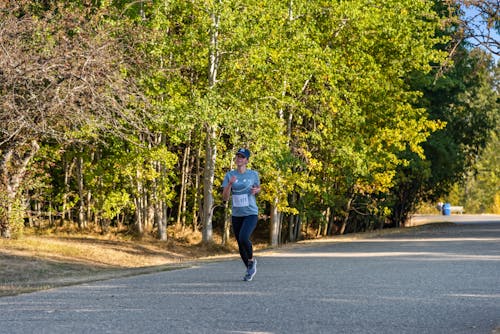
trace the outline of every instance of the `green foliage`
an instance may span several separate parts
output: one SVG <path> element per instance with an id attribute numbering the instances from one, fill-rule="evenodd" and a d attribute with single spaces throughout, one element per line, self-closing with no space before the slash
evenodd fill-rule
<path id="1" fill-rule="evenodd" d="M 498 109 L 498 91 L 494 90 L 496 79 L 490 56 L 479 50 L 469 51 L 460 47 L 454 55 L 454 65 L 441 76 L 437 73 L 432 76 L 412 75 L 412 85 L 425 93 L 419 101 L 419 105 L 428 109 L 430 119 L 442 121 L 446 126 L 433 133 L 424 144 L 425 160 L 420 157 L 410 158 L 410 166 L 416 166 L 409 171 L 402 169 L 393 195 L 398 193 L 397 189 L 406 189 L 407 196 L 402 197 L 401 194 L 392 197 L 394 211 L 392 218 L 394 223 L 402 216 L 404 217 L 411 213 L 418 201 L 436 202 L 440 200 L 460 205 L 465 205 L 467 195 L 457 195 L 468 193 L 471 188 L 464 189 L 464 177 L 472 172 L 474 164 L 488 141 L 489 135 L 495 126 Z M 429 169 L 420 177 L 416 177 L 420 168 Z M 471 212 L 485 210 L 471 205 Z M 494 197 L 490 195 L 485 202 L 490 203 Z"/>
<path id="2" fill-rule="evenodd" d="M 0 191 L 0 229 L 2 233 L 1 237 L 18 238 L 23 235 L 25 208 L 22 203 L 21 199 L 17 198 L 13 199 L 8 197 L 4 191 Z"/>
<path id="3" fill-rule="evenodd" d="M 250 167 L 260 171 L 263 190 L 258 198 L 262 211 L 272 205 L 282 213 L 300 216 L 324 226 L 330 219 L 326 212 L 333 214 L 331 221 L 353 222 L 350 230 L 374 228 L 390 216 L 394 222 L 402 222 L 419 199 L 436 199 L 444 195 L 475 161 L 488 139 L 486 134 L 491 130 L 498 92 L 492 92 L 491 66 L 483 55 L 459 46 L 448 71 L 440 71 L 448 55 L 446 48 L 453 30 L 444 26 L 444 3 L 420 0 L 300 1 L 241 0 L 219 1 L 120 1 L 94 1 L 86 7 L 88 13 L 106 8 L 98 27 L 123 42 L 123 55 L 110 63 L 121 64 L 120 77 L 138 82 L 144 98 L 134 95 L 116 121 L 103 124 L 95 114 L 82 126 L 66 128 L 64 146 L 52 145 L 52 154 L 41 151 L 37 161 L 37 195 L 49 198 L 60 206 L 84 208 L 98 219 L 112 220 L 123 214 L 138 227 L 148 211 L 160 217 L 158 204 L 163 204 L 161 215 L 187 214 L 195 226 L 202 210 L 203 176 L 213 165 L 215 177 L 203 186 L 218 188 L 238 146 L 246 146 L 253 152 Z M 77 160 L 82 162 L 83 179 L 79 180 L 74 165 Z M 206 149 L 215 150 L 215 161 L 206 161 Z M 220 195 L 214 190 L 215 206 L 220 205 Z M 113 131 L 114 126 L 122 130 L 120 136 Z M 479 196 L 493 198 L 495 194 L 487 193 Z M 94 93 L 107 95 L 105 88 Z M 60 181 L 65 174 L 70 180 Z"/>
<path id="4" fill-rule="evenodd" d="M 113 219 L 119 214 L 126 208 L 131 205 L 130 195 L 122 190 L 123 191 L 112 191 L 106 194 L 104 198 L 98 201 L 102 202 L 100 209 L 101 213 L 100 216 L 105 219 Z"/>
<path id="5" fill-rule="evenodd" d="M 496 129 L 492 131 L 488 143 L 478 158 L 471 171 L 467 173 L 463 181 L 456 183 L 449 197 L 454 196 L 457 204 L 463 205 L 467 213 L 500 213 L 499 207 L 500 191 L 500 177 L 498 167 L 500 164 L 500 157 L 498 153 L 500 150 L 500 122 L 497 116 L 497 124 Z"/>

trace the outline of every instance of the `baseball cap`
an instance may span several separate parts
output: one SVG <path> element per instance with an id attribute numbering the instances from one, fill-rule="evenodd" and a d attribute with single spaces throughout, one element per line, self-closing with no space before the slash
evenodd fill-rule
<path id="1" fill-rule="evenodd" d="M 243 155 L 247 160 L 250 156 L 250 152 L 249 150 L 244 148 L 240 148 L 237 152 L 236 155 Z"/>

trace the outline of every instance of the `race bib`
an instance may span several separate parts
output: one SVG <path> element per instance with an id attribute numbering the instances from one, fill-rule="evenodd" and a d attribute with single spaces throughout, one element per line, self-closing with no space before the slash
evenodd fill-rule
<path id="1" fill-rule="evenodd" d="M 249 201 L 248 196 L 247 194 L 243 194 L 241 195 L 232 195 L 232 203 L 234 207 L 244 207 L 249 206 Z"/>

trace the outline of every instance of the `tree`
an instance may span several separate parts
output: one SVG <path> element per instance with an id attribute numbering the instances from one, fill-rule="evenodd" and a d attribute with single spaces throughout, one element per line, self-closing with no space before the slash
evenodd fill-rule
<path id="1" fill-rule="evenodd" d="M 42 141 L 53 140 L 65 143 L 85 138 L 81 132 L 93 133 L 97 131 L 118 133 L 127 133 L 130 128 L 140 128 L 140 120 L 128 109 L 131 95 L 136 93 L 133 81 L 123 75 L 126 64 L 122 55 L 123 45 L 106 30 L 100 29 L 98 24 L 99 14 L 90 19 L 76 6 L 56 4 L 40 10 L 22 2 L 9 2 L 0 7 L 0 93 L 2 102 L 0 110 L 1 135 L 0 140 L 1 157 L 0 162 L 0 190 L 4 195 L 0 232 L 4 237 L 9 235 L 13 207 L 19 202 L 19 192 L 28 165 L 39 149 Z"/>
<path id="2" fill-rule="evenodd" d="M 156 60 L 151 68 L 151 75 L 147 82 L 148 90 L 157 102 L 160 119 L 167 119 L 173 127 L 166 132 L 177 131 L 176 137 L 186 140 L 186 145 L 193 143 L 202 143 L 203 156 L 194 158 L 202 162 L 203 188 L 201 211 L 204 242 L 212 242 L 212 223 L 213 211 L 220 197 L 216 188 L 220 183 L 223 173 L 223 166 L 228 166 L 236 146 L 247 146 L 256 153 L 265 145 L 271 153 L 276 140 L 275 117 L 268 114 L 270 106 L 266 97 L 275 93 L 263 90 L 267 85 L 261 68 L 256 69 L 264 58 L 255 51 L 266 37 L 267 25 L 255 25 L 256 19 L 263 19 L 257 13 L 265 14 L 265 19 L 273 17 L 273 12 L 266 13 L 261 3 L 254 1 L 247 2 L 235 1 L 231 2 L 207 1 L 170 3 L 167 7 L 159 3 L 145 8 L 146 17 L 150 18 L 154 36 L 149 46 Z M 158 71 L 159 60 L 168 65 Z M 227 154 L 217 154 L 221 148 L 226 148 Z M 265 161 L 263 155 L 257 154 L 256 164 L 261 157 Z M 197 150 L 188 150 L 196 154 Z M 183 183 L 187 182 L 183 175 Z"/>
<path id="3" fill-rule="evenodd" d="M 372 215 L 374 211 L 366 205 L 381 206 L 379 212 L 384 212 L 384 203 L 371 200 L 378 194 L 389 192 L 397 167 L 405 163 L 397 154 L 407 148 L 418 154 L 422 153 L 421 145 L 430 133 L 438 127 L 437 123 L 427 118 L 424 109 L 412 106 L 419 93 L 407 86 L 402 78 L 414 71 L 429 71 L 431 62 L 442 62 L 445 54 L 431 49 L 436 44 L 444 41 L 434 33 L 441 21 L 426 1 L 385 1 L 374 6 L 371 2 L 344 2 L 329 6 L 323 3 L 317 6 L 311 5 L 303 16 L 298 14 L 307 29 L 309 64 L 300 68 L 310 70 L 309 78 L 300 93 L 295 92 L 295 103 L 300 106 L 295 113 L 292 134 L 295 152 L 306 152 L 305 156 L 318 167 L 310 179 L 316 185 L 300 193 L 302 199 L 314 199 L 321 217 L 325 214 L 336 215 L 340 222 L 339 233 L 346 231 L 348 222 L 353 221 L 352 215 Z M 331 221 L 332 217 L 324 217 L 322 221 Z M 303 203 L 310 207 L 312 203 Z"/>
<path id="4" fill-rule="evenodd" d="M 83 219 L 104 223 L 125 214 L 140 234 L 157 228 L 160 239 L 166 239 L 167 218 L 176 216 L 180 225 L 192 223 L 195 231 L 201 221 L 204 242 L 212 242 L 212 221 L 223 216 L 218 208 L 224 205 L 218 190 L 237 146 L 247 146 L 252 152 L 251 167 L 259 170 L 264 188 L 258 198 L 262 212 L 271 216 L 271 244 L 299 239 L 302 225 L 314 226 L 319 234 L 342 233 L 381 226 L 387 217 L 393 193 L 409 192 L 401 180 L 429 179 L 432 166 L 424 158 L 424 144 L 432 132 L 444 126 L 443 117 L 430 117 L 427 108 L 436 98 L 427 84 L 435 78 L 429 71 L 443 66 L 449 32 L 440 33 L 443 20 L 429 1 L 385 0 L 376 4 L 371 1 L 258 1 L 254 0 L 146 1 L 80 2 L 59 2 L 57 9 L 44 2 L 37 10 L 38 16 L 18 13 L 13 22 L 25 17 L 36 17 L 37 26 L 27 26 L 30 38 L 7 37 L 10 49 L 22 44 L 33 59 L 45 60 L 55 74 L 39 73 L 47 77 L 35 95 L 42 102 L 41 91 L 50 92 L 47 102 L 35 104 L 47 119 L 45 128 L 27 138 L 61 153 L 64 166 L 53 168 L 53 178 L 65 174 L 64 188 L 66 203 L 72 190 Z M 59 81 L 59 62 L 71 63 L 66 71 L 72 74 Z M 70 107 L 54 106 L 54 96 L 67 98 Z M 106 53 L 105 69 L 96 61 Z M 28 140 L 20 148 L 33 152 Z M 17 138 L 13 129 L 3 138 Z M 80 61 L 79 54 L 85 55 L 90 62 Z M 19 166 L 24 161 L 19 148 Z M 95 75 L 84 76 L 91 69 Z"/>
<path id="5" fill-rule="evenodd" d="M 499 134 L 500 128 L 500 115 L 498 101 L 498 77 L 500 69 L 498 65 L 491 70 L 491 77 L 488 76 L 482 77 L 483 84 L 477 90 L 477 97 L 471 101 L 471 105 L 475 108 L 482 108 L 490 118 L 493 124 L 492 129 L 488 135 L 486 144 L 483 150 L 474 157 L 472 167 L 465 172 L 464 178 L 455 184 L 450 197 L 454 196 L 458 199 L 458 203 L 462 204 L 467 212 L 472 213 L 500 213 L 500 183 L 497 166 L 500 164 L 498 152 L 500 148 Z M 476 50 L 475 54 L 480 55 L 481 51 Z"/>
<path id="6" fill-rule="evenodd" d="M 479 49 L 470 51 L 463 45 L 456 48 L 452 56 L 453 66 L 447 69 L 442 75 L 435 71 L 432 75 L 417 75 L 412 78 L 412 84 L 425 93 L 418 103 L 427 109 L 431 118 L 442 121 L 446 126 L 433 133 L 424 145 L 425 159 L 416 156 L 408 157 L 409 165 L 400 169 L 392 200 L 393 206 L 392 221 L 396 226 L 398 221 L 403 222 L 414 209 L 416 204 L 421 201 L 436 201 L 446 196 L 457 182 L 462 183 L 463 178 L 471 170 L 488 141 L 489 134 L 495 126 L 495 115 L 498 111 L 498 93 L 495 88 L 491 56 Z"/>

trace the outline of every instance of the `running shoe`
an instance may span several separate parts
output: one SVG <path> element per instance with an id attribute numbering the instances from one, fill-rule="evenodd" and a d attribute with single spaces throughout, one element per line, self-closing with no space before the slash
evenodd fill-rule
<path id="1" fill-rule="evenodd" d="M 257 262 L 255 258 L 254 260 L 249 262 L 249 267 L 248 265 L 247 273 L 244 277 L 243 280 L 246 281 L 252 281 L 252 280 L 255 275 L 257 271 Z"/>

